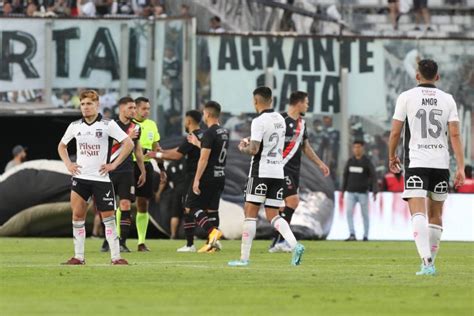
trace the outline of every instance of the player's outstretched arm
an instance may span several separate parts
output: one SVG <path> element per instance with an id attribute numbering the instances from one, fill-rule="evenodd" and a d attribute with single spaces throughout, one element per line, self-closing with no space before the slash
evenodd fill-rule
<path id="1" fill-rule="evenodd" d="M 328 167 L 319 157 L 314 151 L 309 143 L 310 142 L 306 139 L 303 144 L 303 153 L 320 168 L 322 172 L 325 177 L 329 176 L 330 172 L 330 170 Z"/>
<path id="2" fill-rule="evenodd" d="M 464 157 L 461 137 L 459 125 L 459 121 L 448 122 L 448 127 L 450 138 L 451 144 L 455 155 L 457 167 L 454 184 L 455 188 L 463 185 L 465 180 L 464 165 Z"/>
<path id="3" fill-rule="evenodd" d="M 396 149 L 400 140 L 402 130 L 404 123 L 403 121 L 398 121 L 400 120 L 393 119 L 392 122 L 392 126 L 390 135 L 389 140 L 389 169 L 393 172 L 398 174 L 401 170 L 399 157 L 396 156 Z"/>

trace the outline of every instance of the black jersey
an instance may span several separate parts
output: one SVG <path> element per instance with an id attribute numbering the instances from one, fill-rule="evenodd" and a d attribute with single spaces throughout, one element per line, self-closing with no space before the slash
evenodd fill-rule
<path id="1" fill-rule="evenodd" d="M 224 172 L 226 160 L 228 145 L 229 147 L 229 131 L 226 129 L 216 124 L 210 127 L 209 129 L 204 132 L 201 142 L 201 149 L 206 148 L 211 150 L 207 166 L 203 174 L 202 178 L 207 180 L 220 179 L 225 177 L 225 172 Z"/>
<path id="2" fill-rule="evenodd" d="M 180 146 L 179 146 L 177 151 L 185 156 L 186 162 L 186 174 L 193 174 L 196 172 L 197 166 L 200 156 L 200 148 L 188 142 L 187 138 L 185 138 Z M 203 130 L 198 129 L 192 132 L 201 142 L 203 135 Z"/>
<path id="3" fill-rule="evenodd" d="M 139 131 L 138 137 L 133 140 L 135 146 L 140 137 L 140 126 L 133 122 L 125 124 L 119 120 L 121 119 L 115 119 L 116 122 L 123 131 L 128 135 L 130 131 L 135 130 Z M 131 172 L 134 170 L 133 161 L 133 150 L 129 155 L 113 172 Z M 112 146 L 111 151 L 111 157 L 110 161 L 113 162 L 119 155 L 122 149 L 121 143 L 117 143 Z"/>
<path id="4" fill-rule="evenodd" d="M 296 121 L 287 114 L 289 113 L 281 113 L 285 120 L 286 127 L 285 142 L 283 154 L 283 159 L 285 175 L 288 173 L 296 174 L 299 175 L 301 162 L 302 149 L 304 142 L 308 137 L 305 122 L 303 118 L 299 117 Z"/>

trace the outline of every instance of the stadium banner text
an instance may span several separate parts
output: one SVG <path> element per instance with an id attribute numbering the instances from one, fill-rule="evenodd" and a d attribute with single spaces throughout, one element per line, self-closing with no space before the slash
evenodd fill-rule
<path id="1" fill-rule="evenodd" d="M 211 71 L 211 98 L 219 102 L 223 102 L 237 113 L 254 111 L 251 91 L 256 87 L 265 83 L 265 70 L 271 68 L 276 109 L 284 112 L 291 92 L 297 90 L 307 91 L 309 95 L 309 113 L 340 113 L 340 65 L 349 68 L 349 114 L 384 116 L 385 108 L 379 105 L 385 104 L 384 63 L 382 42 L 369 39 L 350 39 L 339 41 L 335 38 L 322 38 L 267 36 L 227 36 L 207 36 Z"/>
<path id="2" fill-rule="evenodd" d="M 147 51 L 147 22 L 142 20 L 49 20 L 29 19 L 27 24 L 24 19 L 0 19 L 0 92 L 11 91 L 21 89 L 41 89 L 45 87 L 46 73 L 46 67 L 51 67 L 53 88 L 91 87 L 98 88 L 118 88 L 120 84 L 120 62 L 124 53 L 121 49 L 124 38 L 122 30 L 124 25 L 128 28 L 128 88 L 144 89 L 146 85 Z M 163 60 L 165 20 L 155 23 L 155 60 Z M 52 23 L 52 34 L 51 41 L 47 42 L 47 23 Z M 51 60 L 46 60 L 46 45 L 51 46 Z M 157 80 L 161 75 L 161 65 L 157 62 Z"/>

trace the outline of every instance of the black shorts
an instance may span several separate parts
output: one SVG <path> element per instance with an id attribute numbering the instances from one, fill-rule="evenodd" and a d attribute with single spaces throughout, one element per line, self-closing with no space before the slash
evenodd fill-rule
<path id="1" fill-rule="evenodd" d="M 201 191 L 200 195 L 195 194 L 192 189 L 192 185 L 193 181 L 191 181 L 190 190 L 188 186 L 188 191 L 185 198 L 185 207 L 191 209 L 198 209 L 215 211 L 219 210 L 220 198 L 224 189 L 225 183 L 225 179 L 224 178 L 220 179 L 206 180 L 201 180 L 199 187 Z"/>
<path id="2" fill-rule="evenodd" d="M 290 196 L 297 195 L 299 190 L 299 175 L 297 175 L 293 173 L 286 173 L 285 176 L 285 183 L 283 193 L 283 197 L 284 199 Z"/>
<path id="3" fill-rule="evenodd" d="M 71 190 L 75 192 L 81 196 L 87 202 L 91 196 L 93 197 L 96 207 L 98 211 L 111 211 L 116 209 L 114 188 L 112 182 L 107 182 L 87 180 L 75 178 L 73 176 L 72 181 Z"/>
<path id="4" fill-rule="evenodd" d="M 284 194 L 284 179 L 264 178 L 251 177 L 248 179 L 247 186 L 245 192 L 245 201 L 256 204 L 263 204 L 267 207 L 274 208 L 279 208 L 284 206 L 283 196 Z"/>
<path id="5" fill-rule="evenodd" d="M 410 198 L 423 197 L 428 197 L 436 201 L 443 201 L 447 199 L 449 187 L 449 180 L 450 174 L 448 169 L 418 168 L 409 168 L 405 170 L 405 187 L 402 196 L 403 200 L 408 200 Z"/>
<path id="6" fill-rule="evenodd" d="M 147 162 L 143 165 L 145 165 L 146 175 L 146 182 L 140 187 L 136 187 L 135 194 L 137 197 L 141 197 L 145 198 L 150 199 L 153 197 L 153 188 L 154 170 L 153 165 L 149 162 Z M 135 184 L 136 184 L 141 173 L 137 163 L 134 163 Z"/>
<path id="7" fill-rule="evenodd" d="M 415 11 L 423 8 L 427 8 L 427 4 L 428 0 L 413 0 L 413 3 L 414 7 L 413 7 Z"/>
<path id="8" fill-rule="evenodd" d="M 119 196 L 119 200 L 130 200 L 132 203 L 135 199 L 135 180 L 133 170 L 128 172 L 113 172 L 109 174 L 111 180 L 113 184 L 115 193 Z"/>

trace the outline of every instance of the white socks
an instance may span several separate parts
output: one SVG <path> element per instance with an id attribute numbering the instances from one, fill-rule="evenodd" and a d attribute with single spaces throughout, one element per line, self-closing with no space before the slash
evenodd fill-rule
<path id="1" fill-rule="evenodd" d="M 74 248 L 75 254 L 74 258 L 81 260 L 81 261 L 84 260 L 85 238 L 86 238 L 85 222 L 84 220 L 82 221 L 72 221 L 73 226 Z"/>
<path id="2" fill-rule="evenodd" d="M 250 253 L 253 239 L 255 238 L 256 232 L 256 223 L 257 219 L 255 218 L 245 218 L 243 226 L 243 228 L 241 246 L 241 260 L 245 261 L 249 260 Z"/>
<path id="3" fill-rule="evenodd" d="M 103 222 L 105 226 L 105 235 L 110 248 L 112 261 L 116 260 L 121 258 L 120 253 L 120 249 L 119 238 L 117 232 L 116 224 L 115 220 L 115 216 L 111 216 L 106 218 L 105 219 L 104 217 Z"/>
<path id="4" fill-rule="evenodd" d="M 430 224 L 428 225 L 429 233 L 429 239 L 430 245 L 431 255 L 433 262 L 434 263 L 436 255 L 437 255 L 439 248 L 440 241 L 443 230 L 444 229 L 440 226 L 435 224 Z"/>
<path id="5" fill-rule="evenodd" d="M 280 233 L 289 245 L 292 251 L 296 246 L 297 244 L 297 241 L 289 226 L 288 222 L 281 217 L 280 216 L 276 216 L 272 219 L 271 223 L 274 228 Z"/>
<path id="6" fill-rule="evenodd" d="M 425 214 L 421 213 L 416 213 L 411 217 L 414 237 L 415 242 L 418 252 L 420 256 L 423 261 L 424 265 L 427 265 L 432 263 L 430 247 L 429 235 L 428 228 L 428 223 Z"/>

